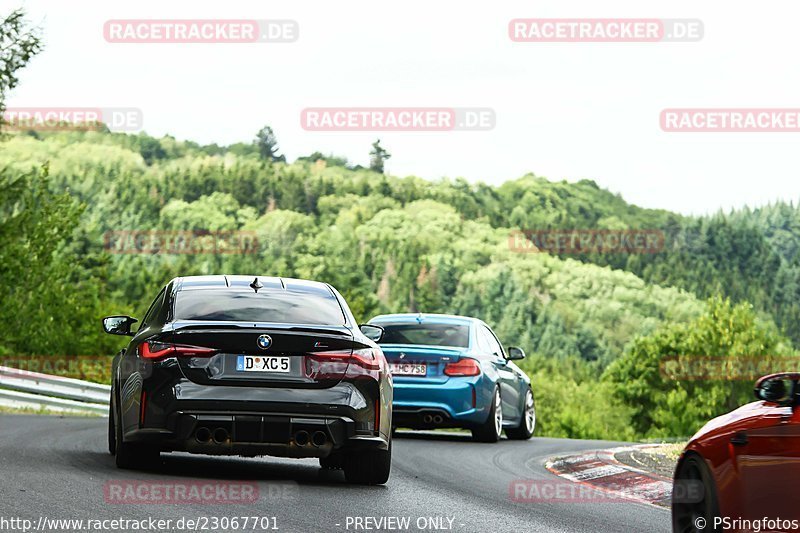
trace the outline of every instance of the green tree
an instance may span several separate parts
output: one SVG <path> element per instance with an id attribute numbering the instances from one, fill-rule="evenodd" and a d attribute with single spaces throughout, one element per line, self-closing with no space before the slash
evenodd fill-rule
<path id="1" fill-rule="evenodd" d="M 536 434 L 563 438 L 633 440 L 637 437 L 630 423 L 633 410 L 614 396 L 612 384 L 601 382 L 597 379 L 597 367 L 573 357 L 556 360 L 534 352 L 521 362 L 521 367 L 530 375 L 535 398 L 537 414 L 537 425 Z"/>
<path id="2" fill-rule="evenodd" d="M 30 26 L 26 20 L 24 10 L 16 9 L 0 22 L 0 128 L 3 124 L 3 116 L 6 109 L 5 104 L 5 97 L 10 90 L 16 87 L 19 81 L 16 73 L 28 64 L 32 57 L 38 53 L 42 48 L 39 30 Z"/>
<path id="3" fill-rule="evenodd" d="M 370 164 L 369 168 L 374 172 L 383 173 L 385 161 L 389 159 L 391 155 L 387 150 L 380 145 L 380 139 L 377 139 L 372 145 L 372 149 L 370 152 Z"/>
<path id="4" fill-rule="evenodd" d="M 258 148 L 260 156 L 263 159 L 272 162 L 285 162 L 285 156 L 277 154 L 279 149 L 277 138 L 270 126 L 265 126 L 257 133 L 255 143 Z"/>
<path id="5" fill-rule="evenodd" d="M 707 361 L 731 360 L 732 366 L 738 358 L 766 358 L 792 355 L 793 351 L 788 341 L 781 336 L 773 323 L 759 318 L 750 304 L 734 304 L 729 300 L 716 297 L 708 301 L 705 312 L 691 322 L 667 325 L 650 335 L 636 339 L 625 354 L 610 365 L 604 374 L 604 381 L 614 384 L 614 395 L 632 410 L 631 423 L 638 434 L 651 437 L 690 436 L 708 420 L 752 400 L 752 380 L 731 379 L 726 375 L 715 375 L 713 369 L 722 365 L 714 364 L 710 374 L 694 372 L 688 375 L 699 375 L 701 379 L 677 379 L 667 370 L 666 363 L 676 359 L 689 372 Z"/>
<path id="6" fill-rule="evenodd" d="M 102 353 L 115 344 L 103 337 L 98 320 L 104 309 L 101 301 L 103 285 L 95 274 L 105 267 L 96 255 L 80 250 L 80 243 L 75 234 L 83 207 L 66 193 L 52 194 L 48 191 L 47 167 L 39 172 L 15 177 L 4 171 L 0 175 L 0 288 L 3 295 L 3 304 L 0 308 L 0 353 L 12 354 L 68 355 Z M 57 334 L 68 330 L 69 335 Z"/>

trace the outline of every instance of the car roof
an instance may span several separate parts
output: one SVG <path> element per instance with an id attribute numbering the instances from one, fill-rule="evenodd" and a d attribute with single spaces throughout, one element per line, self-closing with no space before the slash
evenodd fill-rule
<path id="1" fill-rule="evenodd" d="M 400 313 L 396 314 L 391 314 L 379 315 L 371 319 L 369 323 L 378 322 L 407 323 L 419 323 L 460 324 L 469 325 L 481 321 L 477 318 L 458 315 L 427 313 Z"/>
<path id="2" fill-rule="evenodd" d="M 202 276 L 188 276 L 176 278 L 172 281 L 175 291 L 190 290 L 238 289 L 245 290 L 253 290 L 256 279 L 260 285 L 258 291 L 269 291 L 280 290 L 311 293 L 327 297 L 336 298 L 332 288 L 326 283 L 315 281 L 291 278 L 251 275 L 206 275 Z"/>

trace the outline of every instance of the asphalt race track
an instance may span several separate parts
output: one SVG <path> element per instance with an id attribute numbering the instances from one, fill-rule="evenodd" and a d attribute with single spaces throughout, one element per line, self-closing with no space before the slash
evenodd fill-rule
<path id="1" fill-rule="evenodd" d="M 524 442 L 505 440 L 497 444 L 478 444 L 459 434 L 399 432 L 394 442 L 392 476 L 385 487 L 363 487 L 346 485 L 341 471 L 321 470 L 317 461 L 270 458 L 253 459 L 162 454 L 160 465 L 150 471 L 118 471 L 106 449 L 106 418 L 0 415 L 0 518 L 27 518 L 37 524 L 41 516 L 51 519 L 172 519 L 204 517 L 274 516 L 280 532 L 347 531 L 390 531 L 362 521 L 360 528 L 353 517 L 411 517 L 409 531 L 419 531 L 418 522 L 429 532 L 438 523 L 457 532 L 669 532 L 669 511 L 633 502 L 584 503 L 552 500 L 542 503 L 514 503 L 509 494 L 510 483 L 516 479 L 559 480 L 542 467 L 545 460 L 555 455 L 614 446 L 622 443 L 539 438 Z M 104 496 L 104 486 L 110 481 L 128 480 L 173 481 L 252 481 L 258 483 L 259 500 L 245 503 L 108 504 Z"/>

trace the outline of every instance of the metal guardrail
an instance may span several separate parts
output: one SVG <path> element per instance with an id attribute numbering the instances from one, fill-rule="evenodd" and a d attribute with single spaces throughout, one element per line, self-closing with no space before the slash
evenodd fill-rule
<path id="1" fill-rule="evenodd" d="M 70 412 L 87 412 L 95 414 L 108 415 L 108 405 L 82 402 L 27 393 L 10 390 L 0 389 L 0 406 L 16 408 L 45 409 L 53 411 Z"/>
<path id="2" fill-rule="evenodd" d="M 79 411 L 107 414 L 111 387 L 107 385 L 100 384 L 74 379 L 0 366 L 0 403 L 11 406 L 38 408 L 44 407 L 56 410 Z"/>

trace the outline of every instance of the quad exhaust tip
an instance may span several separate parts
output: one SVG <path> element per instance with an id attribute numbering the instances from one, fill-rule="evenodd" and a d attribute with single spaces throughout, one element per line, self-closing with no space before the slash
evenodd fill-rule
<path id="1" fill-rule="evenodd" d="M 309 442 L 309 436 L 308 432 L 303 430 L 304 431 L 299 431 L 295 436 L 295 440 L 296 444 L 300 446 L 304 446 L 308 444 Z"/>
<path id="2" fill-rule="evenodd" d="M 223 428 L 217 428 L 212 431 L 206 427 L 199 427 L 195 433 L 195 439 L 202 444 L 207 444 L 211 442 L 218 445 L 225 444 L 229 439 L 229 432 Z M 311 444 L 316 447 L 322 447 L 329 441 L 326 433 L 322 431 L 316 431 L 312 434 L 305 430 L 301 430 L 295 434 L 294 441 L 299 446 L 305 446 Z"/>
<path id="3" fill-rule="evenodd" d="M 301 430 L 296 433 L 294 439 L 295 443 L 299 446 L 306 446 L 310 444 L 316 447 L 324 446 L 327 442 L 328 438 L 326 434 L 322 431 L 316 431 L 311 434 L 305 430 Z"/>
<path id="4" fill-rule="evenodd" d="M 207 443 L 211 440 L 212 436 L 211 432 L 207 427 L 202 427 L 197 430 L 195 434 L 196 440 L 200 443 Z"/>
<path id="5" fill-rule="evenodd" d="M 229 434 L 227 430 L 223 428 L 217 428 L 212 431 L 206 427 L 199 427 L 195 433 L 195 439 L 202 444 L 207 444 L 212 442 L 219 445 L 227 442 L 229 438 Z"/>
<path id="6" fill-rule="evenodd" d="M 227 431 L 223 428 L 216 428 L 213 433 L 213 440 L 215 444 L 224 444 L 228 439 L 229 435 Z"/>
<path id="7" fill-rule="evenodd" d="M 320 431 L 316 431 L 312 437 L 312 444 L 317 447 L 324 446 L 327 441 L 327 436 L 324 432 Z"/>

